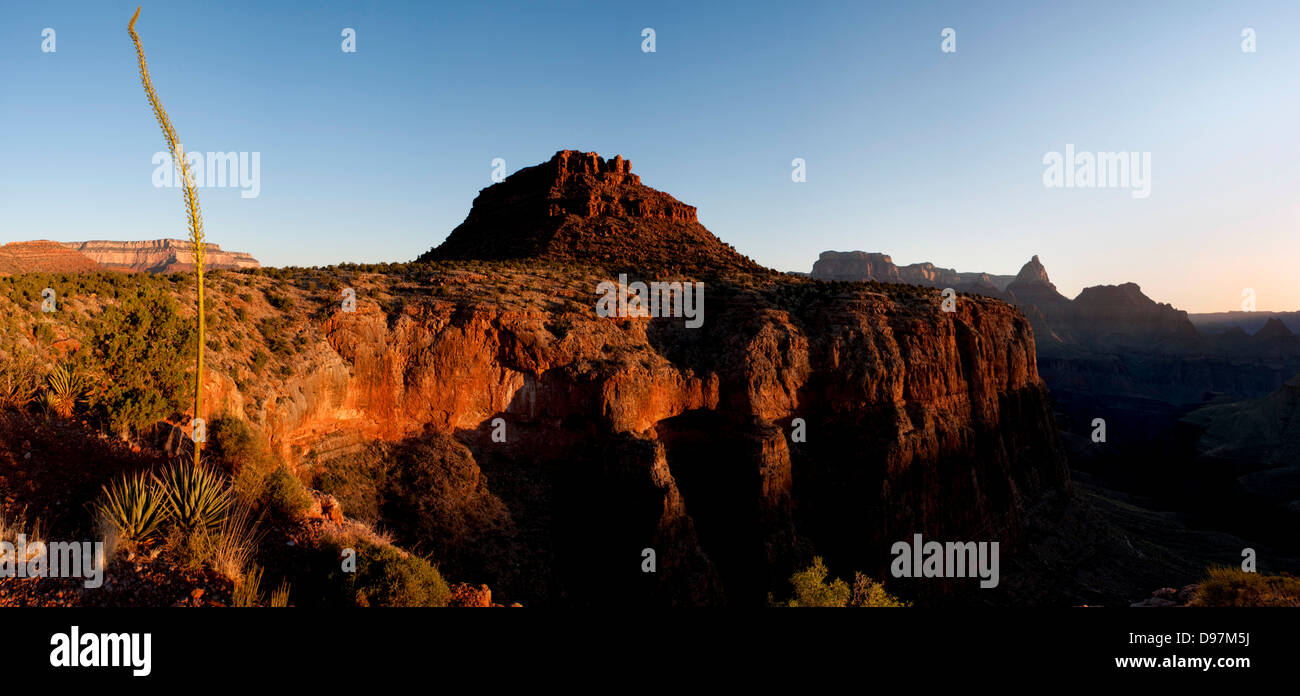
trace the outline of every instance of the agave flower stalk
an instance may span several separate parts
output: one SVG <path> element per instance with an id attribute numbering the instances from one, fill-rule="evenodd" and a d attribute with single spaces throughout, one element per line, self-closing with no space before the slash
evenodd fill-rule
<path id="1" fill-rule="evenodd" d="M 128 25 L 128 31 L 135 45 L 143 87 L 171 152 L 174 164 L 182 181 L 192 249 L 192 258 L 196 273 L 197 313 L 197 345 L 196 349 L 194 419 L 201 417 L 205 337 L 204 286 L 205 242 L 202 216 L 193 176 L 182 145 L 170 120 L 162 105 L 152 84 L 141 40 L 134 27 L 140 13 L 139 6 Z M 194 461 L 196 466 L 200 463 L 202 444 L 199 437 L 194 444 Z"/>

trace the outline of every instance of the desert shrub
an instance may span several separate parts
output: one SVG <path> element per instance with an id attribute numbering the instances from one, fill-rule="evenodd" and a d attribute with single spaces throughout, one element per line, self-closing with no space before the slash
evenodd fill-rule
<path id="1" fill-rule="evenodd" d="M 266 456 L 267 448 L 265 440 L 245 421 L 228 414 L 222 414 L 209 422 L 209 442 L 205 450 L 206 456 L 217 459 L 231 471 L 235 471 L 254 462 L 258 458 Z"/>
<path id="2" fill-rule="evenodd" d="M 251 369 L 254 374 L 260 376 L 269 359 L 269 355 L 265 352 L 259 349 L 253 353 L 251 360 Z"/>
<path id="3" fill-rule="evenodd" d="M 1289 575 L 1272 576 L 1244 571 L 1234 567 L 1213 566 L 1207 569 L 1207 576 L 1200 584 L 1196 595 L 1190 603 L 1194 606 L 1227 607 L 1300 607 L 1300 579 Z"/>
<path id="4" fill-rule="evenodd" d="M 184 532 L 215 532 L 221 528 L 231 501 L 231 495 L 225 477 L 208 466 L 187 461 L 171 465 L 159 479 L 163 496 L 166 503 L 170 522 Z"/>
<path id="5" fill-rule="evenodd" d="M 844 580 L 828 577 L 829 573 L 821 557 L 814 557 L 812 565 L 793 574 L 789 581 L 793 591 L 793 598 L 777 606 L 798 607 L 904 607 L 911 605 L 886 592 L 884 586 L 863 573 L 856 573 L 852 589 Z"/>
<path id="6" fill-rule="evenodd" d="M 56 338 L 55 332 L 50 324 L 42 322 L 37 325 L 34 332 L 36 338 L 40 343 L 48 344 L 52 343 Z"/>
<path id="7" fill-rule="evenodd" d="M 180 410 L 192 395 L 192 384 L 186 367 L 194 349 L 195 331 L 180 315 L 175 300 L 152 286 L 143 286 L 133 295 L 126 295 L 118 306 L 108 307 L 96 320 L 90 342 L 104 375 L 103 384 L 90 398 L 91 411 L 115 431 L 124 434 L 152 424 Z"/>
<path id="8" fill-rule="evenodd" d="M 268 302 L 273 308 L 281 311 L 291 309 L 294 305 L 292 298 L 286 295 L 267 290 L 265 294 Z"/>
<path id="9" fill-rule="evenodd" d="M 245 568 L 249 567 L 263 535 L 251 509 L 245 505 L 235 502 L 229 506 L 218 530 L 211 532 L 204 532 L 193 535 L 193 552 L 197 561 L 237 583 L 244 576 Z"/>
<path id="10" fill-rule="evenodd" d="M 863 573 L 856 573 L 851 596 L 848 606 L 853 607 L 909 607 L 910 603 L 903 601 L 887 592 L 884 586 Z"/>
<path id="11" fill-rule="evenodd" d="M 833 578 L 827 583 L 828 571 L 821 557 L 815 557 L 810 568 L 795 572 L 789 580 L 794 592 L 794 597 L 785 605 L 791 607 L 841 607 L 846 606 L 851 596 L 851 588 L 842 580 Z"/>
<path id="12" fill-rule="evenodd" d="M 269 476 L 276 468 L 277 461 L 266 442 L 266 438 L 241 419 L 228 415 L 223 415 L 213 420 L 208 434 L 209 442 L 207 452 L 212 461 L 220 462 L 234 477 L 233 490 L 235 498 L 249 505 L 261 505 Z"/>
<path id="13" fill-rule="evenodd" d="M 22 409 L 32 402 L 38 391 L 39 378 L 34 359 L 21 355 L 16 358 L 0 362 L 0 408 Z"/>
<path id="14" fill-rule="evenodd" d="M 168 511 L 165 497 L 157 482 L 150 475 L 141 472 L 122 476 L 103 487 L 101 496 L 95 507 L 100 519 L 108 522 L 116 529 L 121 540 L 133 543 L 140 543 L 154 536 L 167 519 Z"/>
<path id="15" fill-rule="evenodd" d="M 355 547 L 357 563 L 355 573 L 343 573 L 342 590 L 358 606 L 407 607 L 445 606 L 450 596 L 449 588 L 439 572 L 425 559 L 403 553 L 393 546 L 358 541 Z"/>
<path id="16" fill-rule="evenodd" d="M 283 519 L 294 519 L 311 505 L 311 497 L 301 482 L 282 464 L 271 473 L 266 483 L 263 498 L 269 512 Z"/>

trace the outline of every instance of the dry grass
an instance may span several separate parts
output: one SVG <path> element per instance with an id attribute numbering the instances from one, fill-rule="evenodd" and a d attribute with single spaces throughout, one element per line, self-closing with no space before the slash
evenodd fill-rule
<path id="1" fill-rule="evenodd" d="M 271 607 L 287 607 L 291 589 L 290 583 L 286 579 L 272 592 L 269 603 Z"/>
<path id="2" fill-rule="evenodd" d="M 1207 577 L 1202 581 L 1195 597 L 1189 604 L 1193 606 L 1232 607 L 1300 607 L 1300 579 L 1289 575 L 1270 576 L 1252 572 L 1246 572 L 1234 567 L 1212 566 L 1207 569 Z"/>
<path id="3" fill-rule="evenodd" d="M 103 542 L 104 558 L 106 563 L 115 557 L 118 550 L 122 547 L 123 541 L 119 527 L 103 509 L 96 509 L 94 524 L 97 537 Z"/>
<path id="4" fill-rule="evenodd" d="M 232 596 L 232 607 L 253 607 L 258 605 L 260 592 L 260 584 L 263 572 L 261 567 L 253 564 L 245 575 L 236 583 Z"/>
<path id="5" fill-rule="evenodd" d="M 264 534 L 259 528 L 259 520 L 254 518 L 250 507 L 240 504 L 234 504 L 228 512 L 218 533 L 209 537 L 209 565 L 217 572 L 235 582 L 244 575 L 244 571 L 250 564 Z"/>
<path id="6" fill-rule="evenodd" d="M 32 547 L 43 540 L 38 519 L 29 528 L 24 518 L 20 516 L 15 519 L 10 519 L 0 512 L 0 541 L 5 541 L 15 545 L 14 553 L 17 553 L 17 541 L 19 536 L 24 536 L 26 545 L 26 558 L 18 559 L 19 562 L 28 562 L 36 557 L 38 550 Z M 6 559 L 7 553 L 0 552 L 0 559 Z"/>

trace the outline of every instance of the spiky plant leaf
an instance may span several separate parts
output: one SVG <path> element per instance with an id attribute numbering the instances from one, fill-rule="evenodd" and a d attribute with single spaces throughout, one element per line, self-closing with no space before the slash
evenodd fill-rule
<path id="1" fill-rule="evenodd" d="M 168 468 L 159 479 L 170 518 L 179 528 L 187 532 L 198 531 L 216 531 L 221 528 L 225 514 L 231 502 L 231 493 L 224 476 L 209 467 L 185 460 Z"/>
<path id="2" fill-rule="evenodd" d="M 95 507 L 103 518 L 115 526 L 123 540 L 138 543 L 146 540 L 153 536 L 167 519 L 167 508 L 162 494 L 153 477 L 142 472 L 133 474 L 127 474 L 103 487 L 101 497 Z"/>

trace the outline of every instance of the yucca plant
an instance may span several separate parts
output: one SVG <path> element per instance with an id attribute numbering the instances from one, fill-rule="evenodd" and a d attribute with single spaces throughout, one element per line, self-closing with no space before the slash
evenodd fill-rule
<path id="1" fill-rule="evenodd" d="M 128 32 L 134 42 L 137 54 L 142 84 L 170 151 L 183 185 L 190 237 L 192 258 L 196 273 L 197 311 L 196 315 L 197 331 L 195 374 L 195 393 L 194 418 L 201 417 L 205 335 L 204 288 L 205 240 L 201 210 L 192 173 L 179 138 L 152 84 L 141 40 L 134 27 L 140 13 L 139 6 L 128 24 Z M 195 441 L 193 461 L 196 467 L 200 465 L 202 442 Z"/>
<path id="2" fill-rule="evenodd" d="M 127 474 L 103 487 L 101 497 L 95 507 L 102 519 L 111 523 L 117 530 L 121 539 L 134 543 L 140 543 L 152 537 L 167 519 L 167 508 L 156 479 L 142 472 Z"/>
<path id="3" fill-rule="evenodd" d="M 62 418 L 70 418 L 77 403 L 82 400 L 88 390 L 86 380 L 73 370 L 63 366 L 57 366 L 47 377 L 47 389 L 43 404 Z"/>
<path id="4" fill-rule="evenodd" d="M 170 521 L 184 532 L 214 532 L 220 530 L 231 502 L 231 493 L 223 475 L 204 465 L 192 462 L 180 462 L 170 467 L 158 478 Z"/>

